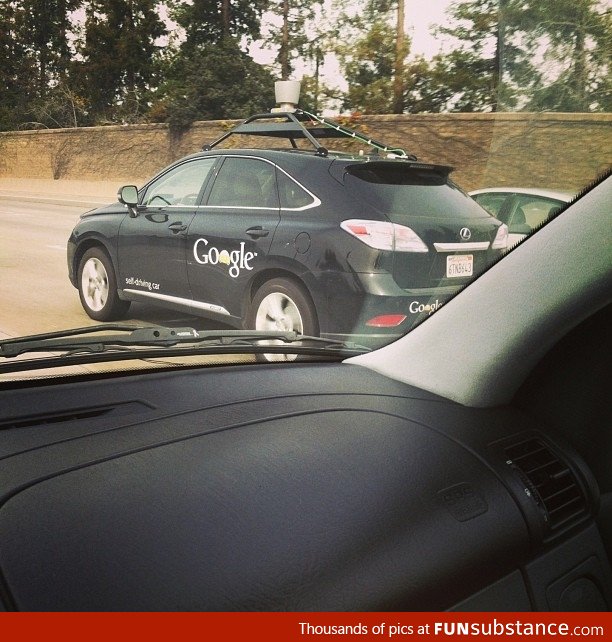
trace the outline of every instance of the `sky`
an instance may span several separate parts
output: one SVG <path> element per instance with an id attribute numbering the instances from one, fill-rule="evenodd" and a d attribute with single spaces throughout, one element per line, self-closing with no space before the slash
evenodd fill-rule
<path id="1" fill-rule="evenodd" d="M 451 0 L 407 0 L 406 5 L 406 27 L 407 33 L 412 37 L 412 53 L 422 54 L 429 58 L 439 52 L 440 44 L 430 32 L 430 28 L 432 24 L 442 24 L 446 22 L 445 16 L 445 12 L 451 3 Z"/>

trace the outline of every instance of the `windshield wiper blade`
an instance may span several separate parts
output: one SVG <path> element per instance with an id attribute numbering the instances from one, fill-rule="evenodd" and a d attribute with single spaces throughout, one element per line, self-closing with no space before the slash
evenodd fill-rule
<path id="1" fill-rule="evenodd" d="M 162 326 L 137 326 L 125 324 L 102 324 L 94 326 L 27 336 L 0 341 L 0 356 L 10 358 L 33 352 L 60 352 L 67 356 L 82 352 L 95 353 L 141 347 L 169 348 L 182 344 L 221 346 L 247 346 L 251 347 L 271 341 L 289 344 L 297 343 L 321 346 L 321 349 L 342 349 L 368 351 L 366 347 L 331 339 L 301 335 L 291 331 L 221 330 L 198 331 L 190 327 L 171 328 Z"/>
<path id="2" fill-rule="evenodd" d="M 81 350 L 93 352 L 98 352 L 114 346 L 147 345 L 172 346 L 188 337 L 192 340 L 198 334 L 193 328 L 166 328 L 162 326 L 138 326 L 123 324 L 102 324 L 95 326 L 45 333 L 0 341 L 0 356 L 9 357 L 15 357 L 28 352 L 61 351 L 71 352 Z M 115 332 L 115 334 L 98 334 L 102 332 Z"/>

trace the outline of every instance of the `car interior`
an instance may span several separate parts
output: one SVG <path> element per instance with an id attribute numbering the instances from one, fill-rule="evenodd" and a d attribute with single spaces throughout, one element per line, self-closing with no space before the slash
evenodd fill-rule
<path id="1" fill-rule="evenodd" d="M 312 361 L 111 371 L 103 374 L 6 382 L 0 387 L 0 609 L 30 611 L 608 611 L 612 605 L 612 424 L 609 405 L 611 293 L 610 248 L 612 178 L 605 178 L 529 237 L 406 336 L 378 350 L 339 362 Z"/>

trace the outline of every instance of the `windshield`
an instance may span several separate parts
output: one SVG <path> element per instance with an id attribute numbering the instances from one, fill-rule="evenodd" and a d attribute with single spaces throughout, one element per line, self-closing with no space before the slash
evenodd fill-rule
<path id="1" fill-rule="evenodd" d="M 472 281 L 561 212 L 586 187 L 608 172 L 612 139 L 609 3 L 604 0 L 553 1 L 439 0 L 405 10 L 404 1 L 338 0 L 281 3 L 228 1 L 209 11 L 207 2 L 67 2 L 35 10 L 35 3 L 24 0 L 2 4 L 0 131 L 0 340 L 113 323 L 136 327 L 187 328 L 189 337 L 214 331 L 215 339 L 180 348 L 179 365 L 190 351 L 197 365 L 343 358 L 393 342 L 426 321 Z M 107 369 L 119 350 L 92 339 L 94 347 L 78 348 L 80 373 Z M 128 367 L 148 368 L 170 348 L 158 341 Z M 272 108 L 292 116 L 261 120 L 228 137 L 233 127 L 255 114 L 269 114 Z M 68 349 L 46 343 L 44 356 L 65 355 Z M 32 358 L 10 353 L 0 361 Z"/>

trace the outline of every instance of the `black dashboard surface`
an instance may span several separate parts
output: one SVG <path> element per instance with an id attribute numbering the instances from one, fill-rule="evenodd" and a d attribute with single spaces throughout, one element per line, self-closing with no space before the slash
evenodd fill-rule
<path id="1" fill-rule="evenodd" d="M 597 487 L 588 469 L 575 453 L 515 408 L 469 409 L 351 364 L 293 364 L 152 372 L 0 390 L 0 594 L 5 610 L 440 610 L 454 608 L 469 610 L 583 610 L 610 606 L 610 570 L 594 520 L 598 503 Z"/>

